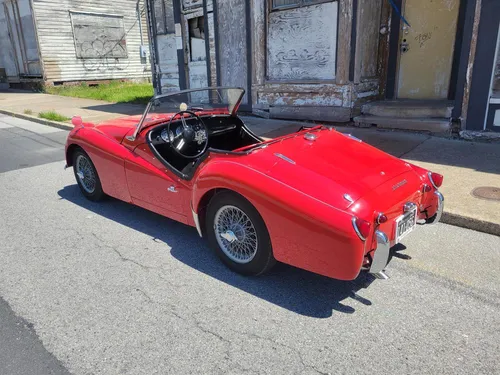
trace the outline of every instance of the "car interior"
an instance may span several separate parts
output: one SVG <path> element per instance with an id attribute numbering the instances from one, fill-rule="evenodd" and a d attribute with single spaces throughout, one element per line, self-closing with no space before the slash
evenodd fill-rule
<path id="1" fill-rule="evenodd" d="M 195 159 L 190 159 L 182 156 L 174 150 L 169 141 L 167 134 L 168 123 L 155 126 L 147 135 L 147 141 L 152 151 L 159 160 L 167 167 L 182 178 L 186 179 L 190 179 L 193 175 L 197 167 L 206 157 L 210 152 L 227 153 L 249 145 L 257 144 L 263 141 L 250 131 L 244 124 L 240 118 L 236 116 L 211 115 L 209 116 L 199 116 L 208 130 L 208 146 L 206 151 L 200 156 Z M 170 130 L 175 132 L 177 128 L 182 128 L 181 120 L 177 120 L 172 122 Z M 198 122 L 198 118 L 190 118 L 186 120 L 187 125 L 192 125 Z"/>

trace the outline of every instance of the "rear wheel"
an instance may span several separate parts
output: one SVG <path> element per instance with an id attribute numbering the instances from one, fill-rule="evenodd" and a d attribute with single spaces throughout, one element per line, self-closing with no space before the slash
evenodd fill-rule
<path id="1" fill-rule="evenodd" d="M 210 245 L 225 264 L 231 269 L 241 274 L 248 275 L 257 275 L 262 274 L 269 270 L 276 262 L 273 256 L 271 243 L 268 231 L 263 220 L 253 205 L 242 197 L 234 193 L 226 191 L 215 195 L 210 202 L 207 212 L 206 223 L 206 231 Z"/>
<path id="2" fill-rule="evenodd" d="M 105 197 L 97 171 L 95 167 L 87 153 L 80 148 L 73 153 L 73 168 L 76 180 L 84 196 L 93 201 L 97 201 L 101 200 Z"/>

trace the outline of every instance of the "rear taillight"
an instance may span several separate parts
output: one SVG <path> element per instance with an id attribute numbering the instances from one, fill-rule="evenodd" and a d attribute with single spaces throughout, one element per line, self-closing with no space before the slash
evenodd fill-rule
<path id="1" fill-rule="evenodd" d="M 430 185 L 426 184 L 424 184 L 422 190 L 425 193 L 432 191 L 432 187 Z"/>
<path id="2" fill-rule="evenodd" d="M 443 180 L 443 176 L 437 173 L 431 172 L 429 172 L 428 177 L 429 175 L 429 179 L 433 185 L 436 189 L 440 187 L 442 184 Z"/>
<path id="3" fill-rule="evenodd" d="M 388 220 L 386 215 L 382 213 L 379 213 L 377 217 L 377 222 L 378 224 L 382 224 L 386 222 L 388 221 L 386 220 Z"/>
<path id="4" fill-rule="evenodd" d="M 370 233 L 371 224 L 367 221 L 354 217 L 353 217 L 352 221 L 355 232 L 356 232 L 360 239 L 364 241 L 369 235 Z"/>

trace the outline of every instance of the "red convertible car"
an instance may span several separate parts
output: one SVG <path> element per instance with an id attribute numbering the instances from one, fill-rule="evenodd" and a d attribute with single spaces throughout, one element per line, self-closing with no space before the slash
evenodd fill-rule
<path id="1" fill-rule="evenodd" d="M 386 279 L 384 270 L 388 262 L 391 247 L 399 242 L 419 224 L 439 222 L 443 209 L 443 196 L 438 190 L 442 183 L 443 177 L 385 153 L 350 135 L 343 134 L 328 126 L 301 128 L 298 132 L 273 139 L 263 139 L 254 134 L 236 114 L 245 91 L 240 88 L 216 87 L 184 91 L 153 97 L 142 116 L 125 117 L 96 125 L 82 122 L 80 116 L 73 119 L 74 128 L 68 136 L 66 147 L 67 166 L 73 167 L 76 180 L 83 194 L 94 202 L 109 195 L 197 228 L 199 235 L 206 238 L 223 262 L 234 271 L 248 275 L 262 274 L 279 261 L 329 277 L 345 280 L 355 279 L 362 270 Z"/>

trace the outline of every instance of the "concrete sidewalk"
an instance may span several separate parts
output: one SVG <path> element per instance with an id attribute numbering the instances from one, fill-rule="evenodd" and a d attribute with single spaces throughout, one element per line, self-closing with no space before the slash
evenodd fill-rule
<path id="1" fill-rule="evenodd" d="M 500 235 L 500 200 L 487 200 L 474 197 L 471 192 L 477 187 L 488 186 L 500 189 L 500 143 L 488 143 L 472 142 L 434 137 L 425 134 L 358 128 L 347 126 L 336 126 L 337 130 L 352 134 L 366 142 L 395 156 L 444 175 L 444 183 L 441 189 L 445 197 L 445 213 L 442 220 L 447 223 L 493 234 Z M 0 92 L 0 112 L 30 119 L 34 119 L 52 126 L 71 127 L 71 125 L 51 122 L 24 115 L 23 111 L 30 108 L 35 114 L 41 111 L 54 110 L 66 116 L 81 115 L 85 121 L 97 122 L 126 115 L 141 114 L 145 106 L 124 104 L 117 104 L 93 100 L 63 97 L 45 94 L 15 91 L 17 92 Z M 243 119 L 254 132 L 262 136 L 273 137 L 297 131 L 303 125 L 308 123 L 265 119 L 247 116 L 242 116 Z M 500 197 L 500 190 L 496 195 Z"/>

